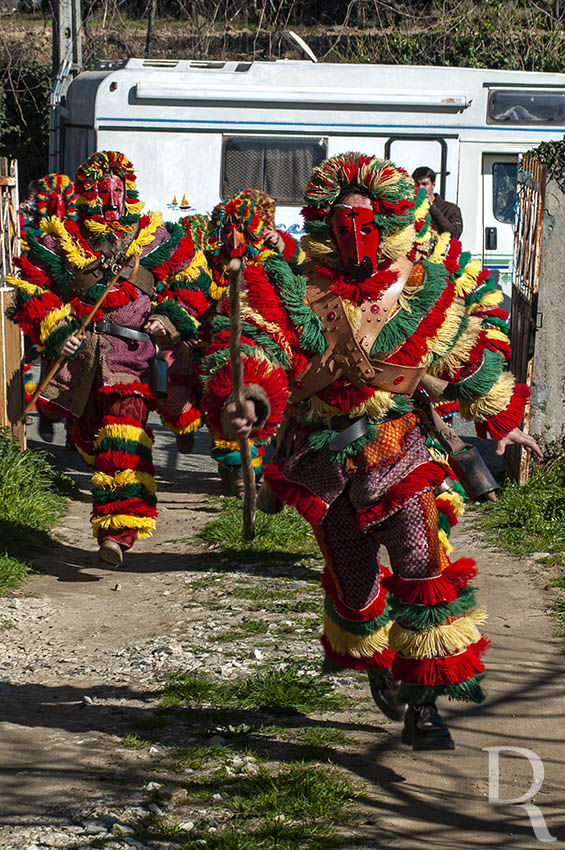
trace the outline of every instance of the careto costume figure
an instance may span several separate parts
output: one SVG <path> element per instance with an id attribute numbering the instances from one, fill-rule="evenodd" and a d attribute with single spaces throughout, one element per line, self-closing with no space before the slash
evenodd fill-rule
<path id="1" fill-rule="evenodd" d="M 78 203 L 78 218 L 49 216 L 40 221 L 40 233 L 27 232 L 27 252 L 19 258 L 20 277 L 8 279 L 16 289 L 16 298 L 8 317 L 18 323 L 49 362 L 62 353 L 67 357 L 38 400 L 38 408 L 54 418 L 73 417 L 73 442 L 93 471 L 92 529 L 99 544 L 99 561 L 109 565 L 121 565 L 124 552 L 139 538 L 151 536 L 157 516 L 151 430 L 147 425 L 148 410 L 154 407 L 179 430 L 186 426 L 187 414 L 181 422 L 182 406 L 175 397 L 173 414 L 167 415 L 167 386 L 156 387 L 152 377 L 156 356 L 156 342 L 169 349 L 195 338 L 198 332 L 197 307 L 183 302 L 184 278 L 198 278 L 199 270 L 189 270 L 195 255 L 193 241 L 179 224 L 164 224 L 160 212 L 142 215 L 133 166 L 123 153 L 101 150 L 90 157 L 78 170 L 75 183 Z M 78 328 L 121 265 L 126 264 L 85 333 L 77 338 Z M 201 310 L 208 310 L 208 302 L 202 298 Z M 134 274 L 136 257 L 140 264 Z"/>
<path id="2" fill-rule="evenodd" d="M 210 427 L 230 438 L 251 435 L 264 440 L 280 426 L 278 461 L 263 468 L 272 492 L 310 521 L 325 561 L 322 582 L 326 596 L 323 641 L 328 672 L 348 667 L 368 671 L 375 702 L 391 717 L 405 720 L 401 739 L 415 749 L 452 749 L 453 741 L 435 706 L 437 696 L 476 702 L 482 701 L 483 654 L 488 645 L 478 628 L 485 617 L 468 582 L 477 574 L 471 557 L 451 562 L 440 540 L 435 492 L 447 476 L 445 464 L 431 458 L 425 443 L 426 429 L 412 396 L 426 373 L 446 384 L 445 397 L 459 400 L 462 415 L 477 421 L 480 432 L 507 443 L 519 442 L 539 453 L 536 443 L 518 429 L 528 393 L 503 367 L 509 352 L 499 294 L 458 242 L 441 239 L 429 260 L 418 249 L 429 223 L 426 200 L 407 173 L 386 160 L 348 152 L 327 160 L 315 169 L 305 191 L 303 248 L 309 258 L 295 274 L 281 255 L 265 258 L 260 270 L 248 265 L 242 297 L 246 324 L 241 344 L 248 415 L 238 418 L 231 397 L 231 373 L 225 333 L 216 335 L 204 360 L 204 402 Z M 378 563 L 381 545 L 389 551 L 391 572 Z"/>

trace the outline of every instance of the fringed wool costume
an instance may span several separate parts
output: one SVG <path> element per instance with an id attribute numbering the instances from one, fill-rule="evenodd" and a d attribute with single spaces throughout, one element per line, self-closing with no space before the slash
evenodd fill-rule
<path id="1" fill-rule="evenodd" d="M 478 629 L 484 618 L 469 584 L 476 572 L 473 559 L 448 560 L 446 535 L 461 509 L 461 495 L 449 491 L 436 499 L 433 493 L 450 472 L 444 458 L 430 456 L 423 425 L 410 392 L 401 391 L 409 377 L 427 373 L 449 382 L 445 397 L 459 402 L 462 415 L 476 421 L 480 432 L 500 439 L 520 424 L 528 390 L 502 369 L 510 351 L 500 293 L 457 242 L 441 237 L 430 259 L 422 259 L 417 245 L 426 239 L 427 203 L 406 172 L 374 157 L 351 153 L 334 157 L 315 169 L 306 193 L 304 248 L 310 258 L 296 276 L 281 256 L 271 254 L 247 265 L 241 303 L 243 320 L 242 357 L 248 396 L 255 399 L 259 422 L 254 439 L 267 440 L 281 423 L 285 409 L 286 457 L 263 470 L 274 493 L 301 513 L 312 525 L 325 561 L 322 583 L 326 594 L 323 643 L 328 671 L 343 668 L 389 670 L 401 684 L 398 701 L 413 706 L 434 702 L 437 695 L 478 702 L 484 699 L 480 683 L 484 670 L 481 657 L 489 645 Z M 368 195 L 380 237 L 376 274 L 361 281 L 343 272 L 329 228 L 333 207 L 344 188 L 362 186 Z M 365 383 L 355 356 L 352 363 L 342 339 L 334 377 L 306 394 L 309 364 L 322 362 L 328 351 L 328 330 L 347 319 L 353 331 L 379 321 L 380 331 L 369 355 L 378 377 Z M 220 433 L 222 412 L 231 392 L 227 320 L 221 320 L 204 362 L 205 402 L 209 426 Z M 330 312 L 313 304 L 319 294 L 336 297 Z M 380 546 L 388 548 L 392 573 L 379 564 Z M 386 299 L 403 276 L 405 281 L 395 302 Z"/>
<path id="2" fill-rule="evenodd" d="M 142 215 L 132 163 L 120 152 L 104 151 L 93 154 L 76 173 L 79 219 L 50 216 L 40 221 L 40 233 L 28 232 L 28 252 L 19 258 L 20 277 L 8 279 L 16 289 L 16 300 L 9 314 L 49 361 L 55 359 L 91 309 L 125 257 L 130 262 L 95 315 L 76 354 L 69 356 L 45 389 L 39 403 L 46 412 L 61 418 L 72 415 L 74 422 L 73 439 L 77 449 L 94 470 L 92 528 L 101 546 L 107 539 L 128 550 L 137 538 L 151 536 L 157 516 L 152 448 L 153 436 L 146 423 L 150 407 L 158 407 L 166 419 L 169 400 L 173 427 L 192 427 L 191 412 L 182 419 L 183 407 L 175 397 L 159 399 L 152 386 L 151 373 L 156 351 L 153 340 L 142 330 L 150 318 L 158 319 L 166 329 L 168 345 L 176 346 L 197 336 L 199 307 L 178 292 L 181 280 L 198 278 L 200 273 L 192 239 L 180 225 L 165 225 L 159 212 Z M 123 182 L 125 201 L 116 221 L 105 218 L 98 187 L 104 175 L 117 175 Z M 140 261 L 138 273 L 129 281 L 136 256 Z"/>
<path id="3" fill-rule="evenodd" d="M 227 309 L 223 299 L 227 292 L 229 255 L 222 249 L 226 228 L 235 227 L 241 231 L 245 246 L 243 255 L 245 262 L 250 262 L 258 272 L 264 259 L 274 253 L 263 245 L 265 233 L 275 228 L 275 201 L 259 190 L 243 190 L 232 199 L 217 205 L 212 212 L 208 242 L 208 256 L 214 281 L 212 295 L 218 306 L 218 312 L 224 314 L 224 319 L 216 321 L 215 328 L 223 322 L 226 327 Z M 227 440 L 213 427 L 209 427 L 212 443 L 211 456 L 217 462 L 219 473 L 226 491 L 237 493 L 237 481 L 242 488 L 241 458 L 237 441 Z M 279 232 L 276 250 L 290 262 L 297 265 L 304 260 L 304 254 L 290 235 Z M 251 439 L 250 446 L 253 467 L 257 478 L 261 475 L 265 448 L 264 441 Z"/>

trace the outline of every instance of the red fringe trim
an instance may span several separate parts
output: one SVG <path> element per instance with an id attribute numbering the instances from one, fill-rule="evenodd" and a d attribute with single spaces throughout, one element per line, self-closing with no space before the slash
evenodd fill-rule
<path id="1" fill-rule="evenodd" d="M 442 513 L 446 516 L 450 526 L 452 528 L 458 524 L 458 518 L 454 510 L 452 505 L 446 500 L 436 500 L 436 504 L 438 512 Z"/>
<path id="2" fill-rule="evenodd" d="M 391 575 L 389 570 L 381 565 L 380 568 L 381 582 L 379 592 L 377 596 L 366 608 L 359 610 L 350 608 L 339 598 L 337 590 L 330 571 L 326 566 L 321 577 L 321 583 L 323 588 L 327 595 L 331 598 L 334 608 L 339 615 L 348 620 L 366 622 L 375 618 L 383 614 L 385 609 L 388 596 L 388 592 L 382 583 L 382 579 Z"/>
<path id="3" fill-rule="evenodd" d="M 477 576 L 477 572 L 474 559 L 462 558 L 451 564 L 440 574 L 434 577 L 413 579 L 406 579 L 396 575 L 392 575 L 383 579 L 383 584 L 389 592 L 405 603 L 433 606 L 445 602 L 453 602 L 467 586 L 469 581 Z"/>
<path id="4" fill-rule="evenodd" d="M 393 513 L 399 510 L 412 498 L 433 488 L 444 481 L 448 472 L 439 464 L 434 461 L 428 461 L 418 467 L 410 473 L 400 482 L 389 489 L 385 495 L 377 504 L 358 512 L 355 518 L 355 526 L 357 530 L 363 531 L 375 524 L 381 522 Z"/>
<path id="5" fill-rule="evenodd" d="M 124 452 L 110 450 L 96 455 L 95 469 L 110 475 L 114 475 L 117 471 L 129 469 L 147 473 L 154 475 L 155 470 L 152 462 L 135 454 L 124 453 Z M 93 454 L 92 448 L 88 453 Z"/>
<path id="6" fill-rule="evenodd" d="M 288 232 L 279 230 L 278 233 L 282 239 L 284 244 L 282 255 L 287 261 L 291 261 L 295 259 L 298 253 L 299 247 L 296 241 Z"/>
<path id="7" fill-rule="evenodd" d="M 164 422 L 168 427 L 176 429 L 183 428 L 202 418 L 202 412 L 196 408 L 192 407 L 189 409 L 184 411 L 177 415 L 172 414 L 163 409 L 159 410 Z"/>
<path id="8" fill-rule="evenodd" d="M 40 287 L 49 289 L 52 283 L 47 273 L 41 268 L 31 263 L 27 257 L 23 254 L 14 260 L 14 264 L 19 267 L 22 273 L 22 278 L 31 283 Z"/>
<path id="9" fill-rule="evenodd" d="M 156 507 L 147 504 L 146 500 L 135 498 L 111 503 L 98 505 L 94 506 L 91 515 L 92 517 L 103 516 L 119 513 L 126 514 L 132 516 L 157 517 L 158 513 Z"/>
<path id="10" fill-rule="evenodd" d="M 329 642 L 326 636 L 322 635 L 321 640 L 325 653 L 326 657 L 342 668 L 360 670 L 376 668 L 390 668 L 394 661 L 395 657 L 395 653 L 391 650 L 387 649 L 380 653 L 375 653 L 372 657 L 357 658 L 347 654 L 339 654 L 333 651 Z"/>
<path id="11" fill-rule="evenodd" d="M 264 467 L 263 472 L 264 476 L 272 490 L 285 504 L 293 505 L 304 518 L 312 525 L 320 525 L 330 506 L 302 485 L 297 483 L 288 481 L 283 475 L 280 467 L 276 464 L 269 464 Z"/>
<path id="12" fill-rule="evenodd" d="M 458 684 L 484 672 L 484 665 L 478 656 L 488 650 L 490 643 L 486 638 L 482 638 L 458 655 L 434 658 L 410 659 L 397 654 L 392 665 L 393 678 L 404 683 L 415 684 L 423 686 L 449 685 Z"/>
<path id="13" fill-rule="evenodd" d="M 394 362 L 399 365 L 410 366 L 415 366 L 419 364 L 422 358 L 427 352 L 430 344 L 438 330 L 445 320 L 446 312 L 455 299 L 455 285 L 447 280 L 446 286 L 433 308 L 421 321 L 416 330 L 394 354 Z"/>
<path id="14" fill-rule="evenodd" d="M 124 383 L 109 385 L 104 385 L 98 388 L 97 392 L 103 393 L 108 395 L 113 394 L 126 395 L 138 395 L 144 398 L 146 398 L 156 403 L 158 398 L 148 384 L 137 382 L 132 382 L 130 383 Z"/>
<path id="15" fill-rule="evenodd" d="M 283 333 L 289 337 L 288 341 L 293 345 L 297 344 L 296 333 L 288 315 L 281 305 L 275 289 L 262 266 L 258 262 L 247 266 L 245 273 L 245 280 L 250 303 L 254 310 L 279 326 Z"/>
<path id="16" fill-rule="evenodd" d="M 515 428 L 519 427 L 524 415 L 524 408 L 530 397 L 530 390 L 528 386 L 524 384 L 515 384 L 512 395 L 507 405 L 502 411 L 486 420 L 486 426 L 490 434 L 493 439 L 502 439 L 506 436 Z"/>
<path id="17" fill-rule="evenodd" d="M 318 397 L 327 404 L 336 407 L 343 413 L 347 413 L 353 408 L 358 406 L 373 396 L 377 390 L 369 385 L 358 388 L 350 384 L 343 378 L 337 378 L 331 385 L 317 393 Z"/>

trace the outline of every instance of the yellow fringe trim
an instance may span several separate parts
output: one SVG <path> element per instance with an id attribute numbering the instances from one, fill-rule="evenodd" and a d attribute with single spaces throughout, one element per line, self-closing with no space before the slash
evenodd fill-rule
<path id="1" fill-rule="evenodd" d="M 95 260 L 96 256 L 94 252 L 90 251 L 86 253 L 81 246 L 74 241 L 66 229 L 63 221 L 55 216 L 52 216 L 40 223 L 40 228 L 43 234 L 52 234 L 56 236 L 64 252 L 66 258 L 70 264 L 76 268 L 81 269 L 89 265 Z"/>
<path id="2" fill-rule="evenodd" d="M 4 279 L 7 285 L 23 291 L 32 296 L 43 294 L 49 290 L 47 290 L 42 288 L 23 279 L 15 277 L 9 275 L 5 275 Z"/>
<path id="3" fill-rule="evenodd" d="M 248 292 L 242 291 L 240 297 L 241 313 L 242 319 L 249 319 L 262 329 L 271 335 L 285 352 L 291 363 L 293 358 L 293 349 L 281 332 L 279 325 L 268 321 L 262 316 L 254 310 L 249 301 Z"/>
<path id="4" fill-rule="evenodd" d="M 426 195 L 420 204 L 415 210 L 415 221 L 420 221 L 425 218 L 429 211 L 430 207 L 429 201 Z"/>
<path id="5" fill-rule="evenodd" d="M 447 354 L 460 327 L 461 321 L 465 311 L 465 307 L 464 302 L 460 299 L 456 298 L 446 312 L 444 321 L 431 341 L 430 350 L 441 357 Z"/>
<path id="6" fill-rule="evenodd" d="M 393 395 L 383 390 L 377 390 L 374 395 L 358 406 L 350 409 L 349 414 L 352 417 L 356 417 L 365 413 L 371 418 L 379 419 L 386 415 L 393 405 Z"/>
<path id="7" fill-rule="evenodd" d="M 99 204 L 100 200 L 98 197 L 92 199 L 88 199 L 81 194 L 77 194 L 77 201 L 79 205 L 84 206 L 91 208 L 95 207 Z"/>
<path id="8" fill-rule="evenodd" d="M 263 459 L 261 456 L 258 456 L 252 460 L 252 465 L 254 468 L 258 468 L 262 465 Z"/>
<path id="9" fill-rule="evenodd" d="M 119 471 L 113 476 L 100 471 L 95 472 L 92 477 L 92 484 L 96 487 L 113 491 L 129 484 L 143 484 L 150 493 L 156 493 L 156 487 L 154 478 L 151 474 L 129 469 Z"/>
<path id="10" fill-rule="evenodd" d="M 482 321 L 477 317 L 470 317 L 468 326 L 451 350 L 438 360 L 429 370 L 432 376 L 442 376 L 445 372 L 449 377 L 453 377 L 458 370 L 468 361 L 470 353 L 477 341 L 478 336 L 482 328 Z"/>
<path id="11" fill-rule="evenodd" d="M 102 517 L 95 517 L 91 519 L 94 538 L 100 529 L 123 529 L 128 528 L 137 530 L 137 538 L 142 539 L 151 537 L 156 525 L 156 520 L 152 518 L 116 514 Z"/>
<path id="12" fill-rule="evenodd" d="M 381 247 L 379 247 L 379 255 L 393 260 L 406 256 L 412 247 L 416 237 L 415 225 L 411 224 L 385 239 Z"/>
<path id="13" fill-rule="evenodd" d="M 511 398 L 515 382 L 513 375 L 509 372 L 503 372 L 486 396 L 479 397 L 471 402 L 465 401 L 460 401 L 459 408 L 459 412 L 464 419 L 475 421 L 483 421 L 501 412 L 508 404 Z"/>
<path id="14" fill-rule="evenodd" d="M 490 339 L 502 341 L 508 343 L 510 342 L 508 335 L 498 329 L 492 328 L 486 331 L 486 335 L 487 339 Z"/>
<path id="15" fill-rule="evenodd" d="M 448 248 L 451 239 L 451 235 L 448 231 L 439 235 L 433 251 L 429 258 L 429 262 L 435 263 L 437 264 L 442 263 Z"/>
<path id="16" fill-rule="evenodd" d="M 301 239 L 300 245 L 306 255 L 314 259 L 320 260 L 325 264 L 331 268 L 339 268 L 340 264 L 336 251 L 336 246 L 330 236 L 323 240 L 320 236 L 304 235 Z"/>
<path id="17" fill-rule="evenodd" d="M 150 222 L 143 228 L 142 228 L 138 235 L 128 247 L 126 253 L 129 257 L 135 254 L 140 254 L 143 248 L 152 242 L 156 229 L 163 225 L 163 218 L 161 212 L 149 212 Z"/>
<path id="18" fill-rule="evenodd" d="M 108 437 L 118 439 L 131 440 L 151 449 L 153 441 L 149 434 L 140 427 L 131 425 L 113 424 L 109 424 L 102 427 L 98 432 L 95 439 L 94 446 L 96 449 L 100 446 L 103 439 Z"/>
<path id="19" fill-rule="evenodd" d="M 145 205 L 144 201 L 139 201 L 132 203 L 125 203 L 125 209 L 127 214 L 137 214 L 141 212 Z"/>
<path id="20" fill-rule="evenodd" d="M 480 301 L 469 306 L 467 310 L 468 315 L 473 315 L 479 311 L 491 307 L 496 307 L 503 299 L 503 294 L 501 290 L 497 290 L 486 293 Z"/>
<path id="21" fill-rule="evenodd" d="M 333 651 L 339 654 L 348 654 L 355 658 L 364 658 L 371 657 L 376 653 L 380 653 L 389 647 L 389 633 L 391 629 L 391 621 L 371 635 L 362 638 L 341 629 L 326 612 L 324 616 L 324 633 L 328 640 Z"/>
<path id="22" fill-rule="evenodd" d="M 192 433 L 196 431 L 201 427 L 202 423 L 201 418 L 196 419 L 192 422 L 185 426 L 179 427 L 167 421 L 164 415 L 162 415 L 162 419 L 163 423 L 171 432 L 177 436 L 180 435 L 186 435 Z"/>
<path id="23" fill-rule="evenodd" d="M 232 451 L 235 451 L 239 449 L 239 445 L 238 441 L 229 441 L 221 438 L 218 432 L 214 431 L 209 431 L 209 435 L 214 444 L 214 448 L 224 449 Z M 255 445 L 253 438 L 248 440 L 250 446 Z"/>
<path id="24" fill-rule="evenodd" d="M 486 620 L 486 612 L 484 608 L 475 608 L 462 617 L 457 618 L 454 622 L 433 627 L 428 629 L 415 631 L 403 628 L 395 622 L 390 630 L 390 648 L 405 657 L 417 659 L 426 658 L 442 658 L 460 653 L 481 638 L 481 634 L 477 626 Z"/>
<path id="25" fill-rule="evenodd" d="M 479 260 L 470 260 L 465 266 L 462 274 L 457 280 L 455 285 L 456 295 L 463 297 L 471 293 L 476 288 L 478 275 L 481 271 L 482 265 Z"/>
<path id="26" fill-rule="evenodd" d="M 447 502 L 451 507 L 456 516 L 459 517 L 463 515 L 465 511 L 464 501 L 462 496 L 458 493 L 453 491 L 446 491 L 439 494 L 436 499 L 436 503 Z"/>
<path id="27" fill-rule="evenodd" d="M 353 303 L 346 299 L 340 299 L 345 312 L 354 330 L 359 330 L 361 323 L 361 309 Z"/>
<path id="28" fill-rule="evenodd" d="M 202 250 L 197 250 L 188 267 L 173 275 L 167 279 L 176 282 L 189 281 L 193 281 L 200 275 L 202 271 L 209 273 L 209 268 L 207 260 Z"/>
<path id="29" fill-rule="evenodd" d="M 443 548 L 446 554 L 449 555 L 453 551 L 453 547 L 448 538 L 446 531 L 443 529 L 438 529 L 438 537 L 440 544 Z"/>
<path id="30" fill-rule="evenodd" d="M 66 304 L 61 307 L 53 309 L 41 320 L 40 327 L 40 340 L 43 345 L 46 340 L 56 328 L 65 324 L 74 314 L 73 308 L 70 304 Z"/>

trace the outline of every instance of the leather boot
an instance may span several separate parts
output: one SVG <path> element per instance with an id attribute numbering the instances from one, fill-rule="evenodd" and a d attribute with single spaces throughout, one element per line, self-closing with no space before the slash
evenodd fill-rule
<path id="1" fill-rule="evenodd" d="M 395 699 L 401 684 L 393 679 L 390 670 L 378 668 L 372 668 L 367 670 L 371 692 L 373 698 L 378 708 L 388 717 L 393 720 L 403 720 L 408 705 L 398 703 Z"/>
<path id="2" fill-rule="evenodd" d="M 194 432 L 192 432 L 185 434 L 176 434 L 176 443 L 177 449 L 180 454 L 191 454 L 194 448 L 195 437 Z"/>
<path id="3" fill-rule="evenodd" d="M 421 705 L 409 706 L 406 712 L 401 737 L 402 742 L 411 746 L 415 750 L 434 750 L 455 749 L 455 744 L 447 727 L 440 716 L 435 705 L 430 703 Z"/>
<path id="4" fill-rule="evenodd" d="M 98 553 L 98 560 L 99 564 L 109 567 L 121 567 L 123 563 L 123 554 L 122 547 L 115 541 L 108 538 L 101 543 Z"/>

